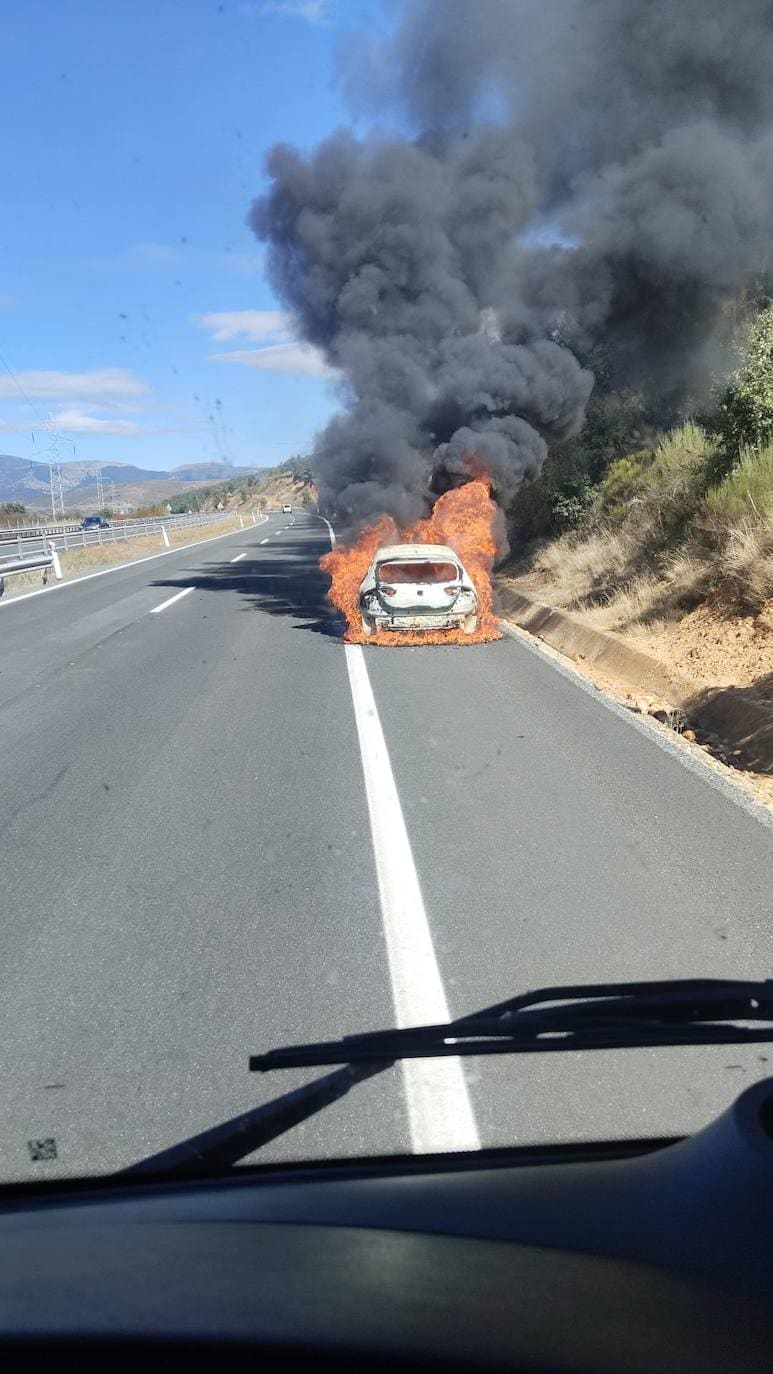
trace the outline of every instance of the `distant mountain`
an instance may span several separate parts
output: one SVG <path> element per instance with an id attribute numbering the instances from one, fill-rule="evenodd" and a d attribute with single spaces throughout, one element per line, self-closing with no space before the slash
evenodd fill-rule
<path id="1" fill-rule="evenodd" d="M 237 468 L 221 463 L 182 464 L 171 471 L 143 469 L 131 464 L 69 461 L 61 463 L 62 486 L 67 506 L 74 509 L 88 507 L 96 503 L 96 473 L 101 470 L 105 505 L 112 501 L 111 483 L 115 485 L 119 499 L 130 499 L 135 505 L 143 486 L 149 487 L 148 496 L 139 496 L 139 500 L 157 499 L 160 492 L 159 484 L 164 482 L 164 496 L 178 494 L 187 485 L 208 480 L 226 480 L 233 475 L 241 476 L 261 469 Z M 50 505 L 49 464 L 0 453 L 0 502 L 21 502 L 32 508 L 45 508 Z M 127 487 L 133 488 L 131 497 L 123 497 Z"/>
<path id="2" fill-rule="evenodd" d="M 30 504 L 43 491 L 48 488 L 49 478 L 49 466 L 5 454 L 0 454 L 0 501 L 23 501 Z"/>
<path id="3" fill-rule="evenodd" d="M 265 473 L 266 468 L 235 466 L 218 462 L 209 463 L 194 463 L 178 466 L 170 470 L 167 475 L 176 479 L 190 481 L 213 480 L 227 481 L 231 477 Z"/>

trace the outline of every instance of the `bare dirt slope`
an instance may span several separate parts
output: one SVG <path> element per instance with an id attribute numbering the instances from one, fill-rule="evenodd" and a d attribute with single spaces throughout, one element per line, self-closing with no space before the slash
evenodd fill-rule
<path id="1" fill-rule="evenodd" d="M 684 676 L 701 685 L 749 687 L 756 698 L 773 708 L 773 600 L 757 616 L 732 615 L 717 604 L 703 603 L 677 621 L 649 629 L 642 627 L 629 631 L 627 637 L 657 657 L 668 661 Z"/>
<path id="2" fill-rule="evenodd" d="M 571 566 L 565 575 L 556 576 L 548 561 L 546 567 L 538 557 L 528 565 L 519 566 L 508 580 L 515 589 L 541 603 L 570 611 L 595 629 L 610 631 L 670 666 L 680 677 L 693 682 L 696 687 L 749 687 L 755 696 L 773 707 L 773 598 L 764 603 L 756 614 L 744 614 L 718 591 L 709 595 L 690 611 L 656 612 L 667 604 L 669 587 L 665 581 L 660 585 L 654 575 L 647 579 L 646 602 L 642 608 L 636 602 L 643 597 L 638 588 L 636 600 L 629 590 L 614 590 L 607 598 L 595 602 L 582 579 L 575 580 Z"/>
<path id="3" fill-rule="evenodd" d="M 613 594 L 606 603 L 588 604 L 569 578 L 549 576 L 537 558 L 521 566 L 515 576 L 498 579 L 507 603 L 507 587 L 532 604 L 533 610 L 520 612 L 513 605 L 516 620 L 572 660 L 581 673 L 632 710 L 652 716 L 682 736 L 686 748 L 699 749 L 716 765 L 729 769 L 764 803 L 773 803 L 773 598 L 752 614 L 744 614 L 717 589 L 689 611 L 655 618 L 647 615 L 620 625 L 620 596 Z M 655 575 L 649 578 L 648 596 L 654 592 Z M 655 677 L 666 686 L 652 688 Z M 538 611 L 539 605 L 550 608 L 543 616 Z M 669 588 L 663 583 L 663 601 Z"/>
<path id="4" fill-rule="evenodd" d="M 245 507 L 265 509 L 276 508 L 286 503 L 299 507 L 305 503 L 316 506 L 317 491 L 312 484 L 286 473 L 272 476 L 261 482 L 251 486 L 241 485 L 234 491 L 223 495 L 214 494 L 204 505 L 205 510 L 215 509 L 221 500 L 226 509 L 240 510 Z"/>

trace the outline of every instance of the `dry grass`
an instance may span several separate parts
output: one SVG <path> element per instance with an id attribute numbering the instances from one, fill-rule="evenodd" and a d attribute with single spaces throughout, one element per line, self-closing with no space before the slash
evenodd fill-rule
<path id="1" fill-rule="evenodd" d="M 644 572 L 614 590 L 604 605 L 589 613 L 594 622 L 600 628 L 622 631 L 645 625 L 651 629 L 661 629 L 696 604 L 706 592 L 711 580 L 711 571 L 705 559 L 684 548 L 665 563 L 660 573 Z"/>
<path id="2" fill-rule="evenodd" d="M 602 629 L 626 630 L 676 621 L 708 598 L 727 615 L 758 614 L 773 597 L 773 443 L 742 451 L 731 471 L 713 485 L 708 485 L 717 460 L 716 440 L 689 422 L 663 437 L 654 452 L 629 455 L 611 466 L 579 528 L 542 546 L 515 575 L 523 590 L 558 608 L 581 611 Z"/>
<path id="3" fill-rule="evenodd" d="M 696 603 L 707 590 L 716 574 L 714 561 L 703 548 L 686 544 L 669 554 L 653 553 L 649 546 L 652 531 L 640 522 L 617 529 L 596 530 L 584 538 L 574 535 L 564 536 L 541 549 L 533 565 L 532 590 L 551 605 L 570 610 L 582 610 L 598 628 L 621 630 L 640 624 L 672 619 Z"/>
<path id="4" fill-rule="evenodd" d="M 59 552 L 64 582 L 98 568 L 106 568 L 165 551 L 166 547 L 160 533 L 141 538 L 117 541 Z M 238 515 L 231 515 L 211 527 L 191 526 L 167 531 L 171 547 L 183 547 L 205 538 L 228 533 L 239 527 Z M 25 591 L 37 589 L 42 585 L 42 573 L 38 571 L 16 575 L 7 579 L 4 599 L 9 600 Z M 48 586 L 53 583 L 53 571 L 49 570 Z M 245 530 L 249 521 L 245 516 Z"/>
<path id="5" fill-rule="evenodd" d="M 761 520 L 746 520 L 724 529 L 720 539 L 717 532 L 708 544 L 689 538 L 673 552 L 649 551 L 641 527 L 592 532 L 584 538 L 566 535 L 542 548 L 528 572 L 519 581 L 539 599 L 562 609 L 581 610 L 597 628 L 622 631 L 671 623 L 712 593 L 729 613 L 755 613 L 773 598 L 773 511 Z"/>
<path id="6" fill-rule="evenodd" d="M 551 603 L 564 608 L 580 607 L 594 600 L 603 600 L 606 591 L 624 576 L 631 559 L 631 543 L 626 533 L 612 531 L 590 533 L 585 539 L 569 535 L 560 538 L 541 549 L 534 566 L 535 574 L 549 586 Z"/>
<path id="7" fill-rule="evenodd" d="M 755 611 L 773 596 L 773 511 L 762 520 L 754 522 L 746 521 L 730 529 L 726 543 L 717 557 L 728 601 L 740 609 Z"/>

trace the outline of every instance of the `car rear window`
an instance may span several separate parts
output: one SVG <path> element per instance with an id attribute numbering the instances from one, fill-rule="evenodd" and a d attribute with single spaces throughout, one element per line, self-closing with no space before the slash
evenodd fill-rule
<path id="1" fill-rule="evenodd" d="M 420 561 L 410 562 L 406 561 L 385 562 L 379 565 L 377 574 L 379 581 L 387 583 L 440 583 L 458 580 L 459 572 L 457 565 L 448 562 Z"/>

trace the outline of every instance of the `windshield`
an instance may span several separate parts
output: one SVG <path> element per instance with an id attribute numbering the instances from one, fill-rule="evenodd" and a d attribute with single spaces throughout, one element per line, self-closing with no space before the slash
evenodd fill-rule
<path id="1" fill-rule="evenodd" d="M 271 1048 L 456 1018 L 547 985 L 699 978 L 765 979 L 771 972 L 773 709 L 773 18 L 765 0 L 393 0 L 198 0 L 186 5 L 9 0 L 4 8 L 3 217 L 0 292 L 0 1182 L 109 1174 L 315 1078 L 314 1068 L 250 1074 L 249 1059 Z M 769 1067 L 767 1047 L 736 1043 L 411 1060 L 374 1075 L 263 1149 L 257 1159 L 296 1160 L 684 1134 L 704 1124 Z"/>

